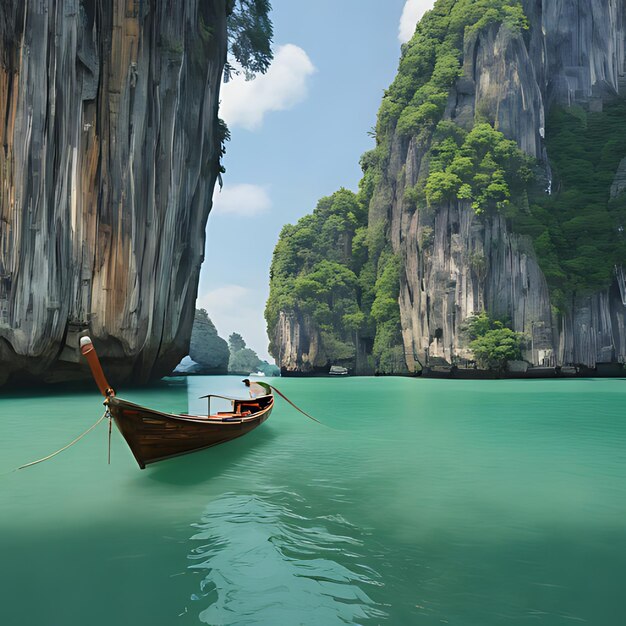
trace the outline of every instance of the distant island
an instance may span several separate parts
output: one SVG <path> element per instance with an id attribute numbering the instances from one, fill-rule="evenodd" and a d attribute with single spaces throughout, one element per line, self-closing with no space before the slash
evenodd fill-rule
<path id="1" fill-rule="evenodd" d="M 232 333 L 229 337 L 228 342 L 219 336 L 217 330 L 208 315 L 206 309 L 196 309 L 190 345 L 189 353 L 172 373 L 176 375 L 222 375 L 226 374 L 276 376 L 280 375 L 280 371 L 277 366 L 260 359 L 255 351 L 248 347 L 242 336 L 238 333 Z"/>

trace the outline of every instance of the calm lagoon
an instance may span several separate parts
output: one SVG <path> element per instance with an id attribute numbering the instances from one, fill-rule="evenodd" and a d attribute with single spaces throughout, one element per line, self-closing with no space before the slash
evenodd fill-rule
<path id="1" fill-rule="evenodd" d="M 102 414 L 98 392 L 88 384 L 75 393 L 0 395 L 0 623 L 4 626 L 173 626 L 179 624 L 321 626 L 356 624 L 490 626 L 504 624 L 557 626 L 581 622 L 596 626 L 626 624 L 626 380 L 450 381 L 392 378 L 276 379 L 277 387 L 326 424 L 324 428 L 308 420 L 279 399 L 270 420 L 248 436 L 222 446 L 139 470 L 119 433 L 114 428 L 111 466 L 106 465 L 106 424 L 57 458 L 14 474 L 10 469 L 62 447 Z M 121 394 L 130 400 L 171 411 L 204 411 L 204 393 L 242 394 L 243 387 L 235 377 L 172 379 L 161 387 Z"/>

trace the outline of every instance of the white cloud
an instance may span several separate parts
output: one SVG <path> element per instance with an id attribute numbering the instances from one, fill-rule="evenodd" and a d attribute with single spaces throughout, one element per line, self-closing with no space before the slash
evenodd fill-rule
<path id="1" fill-rule="evenodd" d="M 406 43 L 411 39 L 415 31 L 415 27 L 425 12 L 433 7 L 434 0 L 406 0 L 400 20 L 398 37 L 401 43 Z"/>
<path id="2" fill-rule="evenodd" d="M 219 186 L 216 186 L 213 197 L 215 211 L 220 214 L 251 217 L 266 212 L 270 209 L 272 203 L 266 188 L 257 185 L 249 184 L 236 184 L 230 186 L 226 185 L 220 190 Z"/>
<path id="3" fill-rule="evenodd" d="M 262 124 L 264 117 L 268 112 L 285 110 L 291 108 L 306 98 L 308 90 L 308 79 L 316 70 L 306 52 L 301 48 L 291 43 L 277 48 L 272 64 L 266 74 L 257 76 L 254 80 L 246 81 L 243 74 L 236 75 L 227 83 L 222 86 L 221 96 L 220 115 L 231 127 L 240 126 L 249 130 L 258 129 Z"/>
<path id="4" fill-rule="evenodd" d="M 196 308 L 204 308 L 215 325 L 220 336 L 226 339 L 234 332 L 241 334 L 249 347 L 256 351 L 260 358 L 273 362 L 267 351 L 268 341 L 263 313 L 257 303 L 264 303 L 267 298 L 267 293 L 235 284 L 230 284 L 219 287 L 207 292 L 199 294 L 196 304 Z"/>
<path id="5" fill-rule="evenodd" d="M 232 311 L 236 307 L 240 307 L 245 298 L 249 293 L 250 290 L 240 285 L 227 285 L 215 289 L 199 296 L 197 300 L 197 308 L 205 308 L 210 314 L 214 311 L 219 312 L 225 312 Z"/>

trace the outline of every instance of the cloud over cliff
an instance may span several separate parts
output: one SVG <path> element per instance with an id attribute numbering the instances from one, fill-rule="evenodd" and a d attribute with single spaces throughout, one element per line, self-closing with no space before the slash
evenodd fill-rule
<path id="1" fill-rule="evenodd" d="M 218 214 L 249 217 L 267 212 L 270 208 L 272 203 L 270 197 L 266 188 L 258 185 L 243 183 L 231 185 L 226 184 L 223 189 L 215 188 L 213 197 L 214 209 Z"/>
<path id="2" fill-rule="evenodd" d="M 411 39 L 415 31 L 416 25 L 426 11 L 432 8 L 435 0 L 406 0 L 400 20 L 398 38 L 401 43 L 406 43 Z"/>
<path id="3" fill-rule="evenodd" d="M 308 79 L 316 70 L 307 53 L 301 48 L 292 44 L 287 44 L 277 48 L 273 62 L 266 74 L 257 76 L 254 80 L 246 81 L 243 74 L 236 75 L 227 83 L 222 86 L 221 97 L 220 116 L 232 127 L 238 126 L 251 130 L 257 130 L 262 124 L 265 116 L 268 112 L 286 110 L 291 108 L 306 98 L 308 91 Z"/>

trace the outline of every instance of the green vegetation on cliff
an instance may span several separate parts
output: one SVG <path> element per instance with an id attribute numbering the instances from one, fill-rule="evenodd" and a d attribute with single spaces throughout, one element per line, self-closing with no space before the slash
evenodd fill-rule
<path id="1" fill-rule="evenodd" d="M 228 345 L 225 340 L 218 336 L 217 330 L 209 317 L 206 309 L 196 309 L 194 319 L 190 343 L 189 355 L 191 359 L 211 373 L 226 373 L 228 368 L 229 356 L 229 350 Z"/>
<path id="2" fill-rule="evenodd" d="M 500 25 L 514 37 L 529 28 L 520 0 L 437 0 L 433 9 L 425 14 L 410 42 L 404 45 L 396 78 L 386 92 L 378 113 L 375 148 L 361 156 L 363 175 L 356 195 L 344 189 L 320 201 L 314 213 L 283 229 L 274 254 L 271 273 L 271 290 L 266 312 L 270 338 L 274 338 L 280 312 L 306 314 L 320 333 L 321 341 L 331 362 L 352 359 L 362 346 L 378 372 L 406 372 L 398 302 L 403 274 L 402 241 L 409 229 L 399 222 L 418 212 L 419 255 L 433 246 L 436 212 L 450 203 L 465 202 L 485 221 L 497 214 L 504 217 L 512 231 L 530 236 L 557 307 L 565 308 L 573 295 L 584 295 L 611 285 L 613 267 L 626 261 L 626 192 L 611 200 L 609 191 L 621 158 L 626 154 L 626 101 L 605 104 L 604 112 L 590 112 L 578 107 L 550 110 L 546 125 L 546 144 L 554 179 L 550 193 L 546 192 L 544 181 L 549 165 L 535 161 L 497 129 L 497 115 L 478 105 L 473 120 L 463 119 L 464 129 L 446 116 L 452 86 L 463 74 L 463 52 L 487 29 Z M 489 321 L 485 332 L 472 338 L 469 346 L 482 366 L 500 368 L 505 361 L 520 358 L 524 337 L 498 322 Z M 475 262 L 485 264 L 485 258 L 477 254 Z M 280 347 L 270 346 L 276 356 Z"/>
<path id="3" fill-rule="evenodd" d="M 522 359 L 522 348 L 527 341 L 527 337 L 522 333 L 515 332 L 506 326 L 504 322 L 492 319 L 484 312 L 468 319 L 464 324 L 464 334 L 468 341 L 477 363 L 482 369 L 505 370 L 507 362 Z"/>
<path id="4" fill-rule="evenodd" d="M 266 308 L 266 318 L 271 339 L 281 311 L 291 313 L 296 311 L 310 316 L 319 329 L 325 349 L 333 361 L 349 360 L 354 357 L 354 344 L 350 341 L 354 327 L 362 323 L 358 299 L 360 289 L 357 276 L 359 259 L 352 259 L 352 247 L 357 229 L 365 224 L 364 211 L 355 194 L 345 189 L 341 189 L 331 196 L 321 199 L 313 213 L 302 218 L 294 225 L 288 225 L 283 228 L 274 252 L 270 273 L 270 295 Z M 278 354 L 278 347 L 271 342 L 270 349 L 274 354 Z"/>
<path id="5" fill-rule="evenodd" d="M 397 76 L 385 94 L 379 113 L 377 131 L 380 139 L 392 128 L 401 135 L 414 136 L 428 132 L 442 117 L 451 87 L 461 74 L 461 68 L 464 37 L 485 28 L 494 23 L 503 23 L 513 30 L 528 29 L 528 24 L 519 0 L 438 0 L 431 11 L 427 12 L 417 26 L 415 36 L 404 46 Z"/>
<path id="6" fill-rule="evenodd" d="M 519 149 L 514 141 L 508 140 L 488 123 L 479 123 L 468 133 L 451 122 L 439 122 L 433 138 L 433 146 L 431 150 L 430 172 L 424 188 L 427 205 L 433 207 L 454 199 L 471 201 L 473 209 L 479 214 L 492 208 L 507 214 L 513 214 L 526 203 L 529 184 L 533 179 L 534 162 Z"/>
<path id="7" fill-rule="evenodd" d="M 426 180 L 405 192 L 405 205 L 433 210 L 448 201 L 469 200 L 478 214 L 495 209 L 511 219 L 512 229 L 531 236 L 541 266 L 547 278 L 555 305 L 565 308 L 573 295 L 584 295 L 609 286 L 613 278 L 613 267 L 623 263 L 626 258 L 624 227 L 626 220 L 626 195 L 610 200 L 610 187 L 621 159 L 626 153 L 626 102 L 622 100 L 606 105 L 603 112 L 589 112 L 578 106 L 551 109 L 547 122 L 546 144 L 554 176 L 551 195 L 540 188 L 535 179 L 536 164 L 478 114 L 473 129 L 468 133 L 450 121 L 441 121 L 451 86 L 461 73 L 463 39 L 494 23 L 501 23 L 513 30 L 523 30 L 529 27 L 519 2 L 495 0 L 439 0 L 418 25 L 414 37 L 405 47 L 396 78 L 386 93 L 379 114 L 377 130 L 378 147 L 367 157 L 369 185 L 372 192 L 389 157 L 388 137 L 393 133 L 416 138 L 419 143 L 429 141 L 429 172 Z"/>
<path id="8" fill-rule="evenodd" d="M 280 312 L 304 314 L 308 316 L 319 330 L 323 349 L 331 364 L 355 359 L 357 342 L 362 341 L 373 351 L 376 362 L 375 367 L 380 371 L 396 371 L 387 367 L 397 355 L 389 353 L 388 337 L 399 340 L 398 274 L 399 263 L 396 257 L 383 250 L 385 239 L 368 231 L 366 209 L 361 193 L 357 195 L 345 189 L 341 189 L 330 196 L 321 199 L 313 213 L 300 219 L 297 224 L 284 226 L 274 252 L 270 275 L 270 295 L 266 308 L 266 317 L 270 339 L 277 324 Z M 280 350 L 272 342 L 269 349 L 276 355 Z"/>
<path id="9" fill-rule="evenodd" d="M 271 5 L 269 0 L 228 0 L 227 8 L 228 14 L 227 26 L 228 30 L 229 55 L 241 66 L 247 78 L 253 78 L 256 73 L 266 73 L 273 58 L 271 47 L 273 35 L 273 27 L 270 17 Z M 239 71 L 227 62 L 225 66 L 225 77 L 229 77 L 230 73 Z"/>
<path id="10" fill-rule="evenodd" d="M 261 360 L 255 351 L 247 347 L 246 343 L 242 336 L 238 333 L 232 333 L 229 337 L 228 344 L 230 355 L 228 363 L 228 373 L 246 375 L 259 371 L 268 376 L 278 376 L 280 372 L 277 366 Z"/>
<path id="11" fill-rule="evenodd" d="M 389 239 L 387 210 L 378 211 L 372 200 L 384 177 L 390 154 L 390 139 L 392 135 L 425 137 L 436 127 L 431 170 L 428 180 L 405 193 L 404 204 L 432 206 L 456 196 L 471 200 L 478 213 L 492 206 L 500 211 L 515 207 L 519 190 L 525 191 L 531 177 L 531 163 L 513 143 L 487 124 L 481 124 L 469 133 L 452 123 L 441 121 L 450 88 L 461 74 L 462 48 L 466 32 L 477 32 L 495 22 L 505 22 L 510 29 L 526 29 L 527 25 L 520 3 L 514 0 L 438 0 L 433 9 L 424 16 L 410 42 L 404 46 L 397 77 L 386 93 L 379 112 L 376 133 L 376 148 L 364 154 L 361 160 L 363 175 L 357 195 L 343 189 L 320 201 L 312 215 L 305 216 L 295 225 L 285 225 L 275 250 L 271 269 L 270 294 L 266 309 L 269 337 L 273 339 L 280 312 L 307 314 L 319 330 L 323 348 L 331 362 L 353 360 L 359 343 L 371 355 L 370 368 L 381 373 L 400 373 L 406 371 L 398 302 L 402 264 L 400 257 L 393 253 Z M 270 349 L 277 356 L 281 350 L 271 342 Z"/>
<path id="12" fill-rule="evenodd" d="M 217 330 L 208 315 L 206 309 L 196 309 L 190 344 L 189 356 L 195 364 L 192 368 L 185 367 L 185 371 L 192 373 L 216 374 L 237 373 L 248 374 L 259 371 L 269 376 L 281 375 L 279 369 L 274 365 L 261 360 L 255 351 L 247 347 L 245 341 L 239 333 L 231 333 L 228 343 L 218 335 Z"/>
<path id="13" fill-rule="evenodd" d="M 227 21 L 228 57 L 224 65 L 223 75 L 225 82 L 229 80 L 232 74 L 243 72 L 247 80 L 251 80 L 259 73 L 264 74 L 269 68 L 273 59 L 272 43 L 273 35 L 273 25 L 270 18 L 271 6 L 269 0 L 227 0 Z M 220 148 L 220 161 L 219 174 L 224 174 L 226 170 L 222 163 L 222 159 L 226 152 L 226 144 L 230 139 L 230 133 L 225 120 L 219 119 L 217 137 Z M 199 27 L 204 48 L 212 36 L 212 29 L 201 16 Z M 201 57 L 206 53 L 201 47 L 195 54 Z M 220 187 L 222 183 L 221 176 L 219 180 Z M 230 64 L 234 59 L 235 65 Z"/>
<path id="14" fill-rule="evenodd" d="M 432 9 L 423 16 L 412 39 L 404 45 L 396 77 L 384 96 L 378 115 L 376 130 L 377 147 L 364 155 L 360 161 L 365 175 L 360 185 L 364 202 L 368 204 L 388 164 L 390 155 L 390 140 L 393 135 L 417 138 L 418 143 L 427 143 L 436 129 L 434 156 L 467 156 L 462 143 L 468 133 L 450 121 L 441 122 L 450 91 L 456 80 L 462 76 L 463 42 L 467 36 L 472 36 L 495 23 L 503 23 L 512 31 L 524 30 L 529 27 L 519 0 L 438 0 Z M 508 202 L 511 194 L 510 184 L 514 178 L 511 160 L 524 161 L 520 152 L 514 155 L 510 147 L 502 146 L 506 163 L 496 161 L 499 155 L 490 154 L 491 159 L 470 164 L 471 172 L 467 171 L 468 162 L 456 162 L 450 172 L 445 171 L 452 162 L 440 162 L 439 169 L 435 166 L 429 188 L 429 204 L 460 194 L 460 199 L 470 199 L 481 212 L 492 197 L 497 202 Z M 421 187 L 409 190 L 405 202 L 414 206 L 425 198 Z M 472 181 L 458 180 L 457 166 L 462 166 L 464 174 L 471 175 Z M 523 182 L 528 183 L 528 162 L 523 162 Z M 508 181 L 503 181 L 504 172 L 508 172 Z M 495 143 L 504 137 L 492 137 Z"/>
<path id="15" fill-rule="evenodd" d="M 529 189 L 533 181 L 535 163 L 492 125 L 492 121 L 477 116 L 475 127 L 469 132 L 451 121 L 442 119 L 451 88 L 462 74 L 463 42 L 493 24 L 503 24 L 513 32 L 528 29 L 528 24 L 520 2 L 515 0 L 438 0 L 417 26 L 414 37 L 404 46 L 397 76 L 385 94 L 379 111 L 376 131 L 377 147 L 362 157 L 364 176 L 361 187 L 365 203 L 369 202 L 382 179 L 390 157 L 390 140 L 392 136 L 411 138 L 426 146 L 429 167 L 427 179 L 405 190 L 404 202 L 407 207 L 434 210 L 447 201 L 468 200 L 478 214 L 491 210 L 498 210 L 508 216 L 527 206 Z"/>
<path id="16" fill-rule="evenodd" d="M 541 266 L 551 287 L 555 303 L 559 306 L 567 306 L 567 300 L 574 294 L 586 294 L 609 286 L 613 278 L 613 267 L 626 261 L 626 242 L 623 229 L 626 222 L 626 194 L 611 200 L 610 189 L 621 159 L 626 155 L 626 101 L 619 100 L 605 106 L 604 112 L 588 112 L 580 107 L 555 108 L 551 111 L 547 125 L 547 148 L 553 172 L 552 194 L 538 193 L 534 198 L 529 212 L 518 215 L 514 221 L 515 228 L 532 236 Z"/>
<path id="17" fill-rule="evenodd" d="M 299 310 L 312 316 L 321 328 L 343 327 L 343 317 L 358 312 L 356 296 L 357 282 L 355 263 L 352 258 L 352 244 L 357 228 L 366 222 L 362 208 L 354 194 L 342 188 L 332 196 L 321 199 L 313 213 L 302 218 L 294 225 L 288 225 L 283 228 L 274 252 L 270 275 L 271 292 L 266 308 L 266 318 L 270 329 L 276 325 L 280 311 L 293 311 L 297 305 Z"/>
<path id="18" fill-rule="evenodd" d="M 372 193 L 389 158 L 389 137 L 393 135 L 417 138 L 418 143 L 430 142 L 428 179 L 405 193 L 405 205 L 433 208 L 452 200 L 468 200 L 478 214 L 492 208 L 509 214 L 526 205 L 528 188 L 533 179 L 534 162 L 520 150 L 515 142 L 508 140 L 487 121 L 479 118 L 470 133 L 451 121 L 442 119 L 451 88 L 462 74 L 463 46 L 465 39 L 496 23 L 503 24 L 512 31 L 521 31 L 529 27 L 520 2 L 515 0 L 439 0 L 417 26 L 415 36 L 404 46 L 397 76 L 385 95 L 378 115 L 377 134 L 377 148 L 364 157 L 365 187 Z"/>

